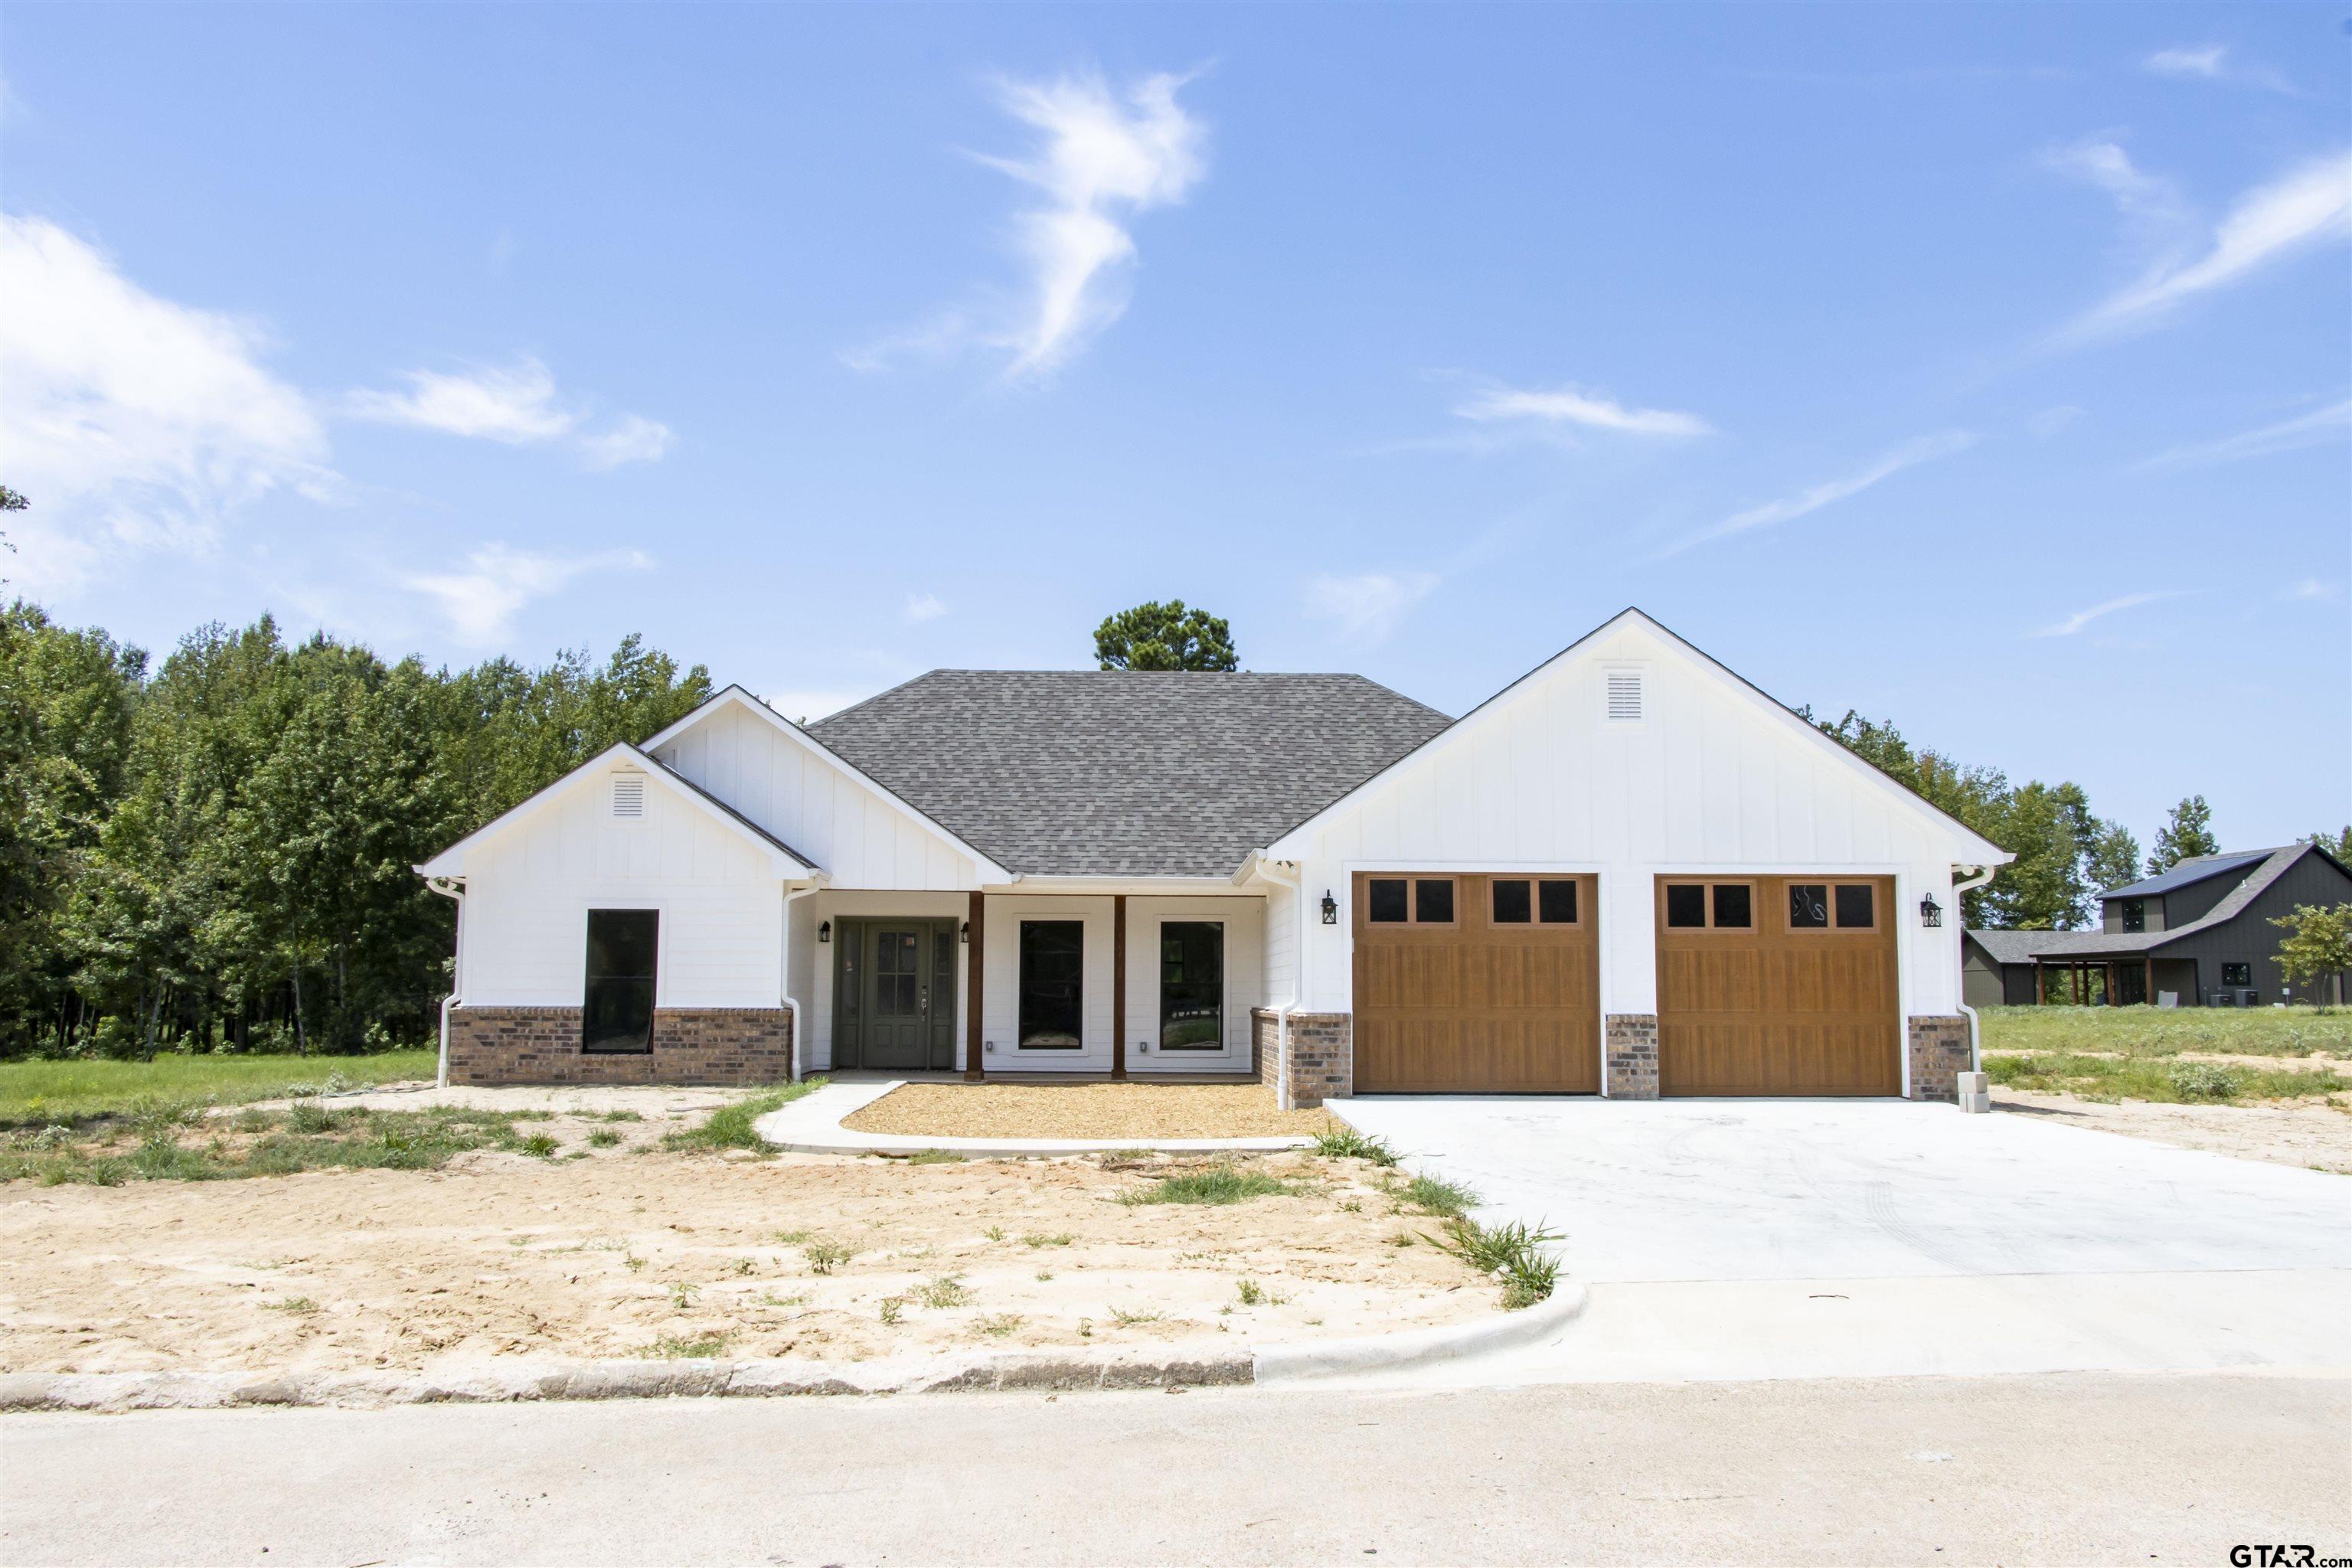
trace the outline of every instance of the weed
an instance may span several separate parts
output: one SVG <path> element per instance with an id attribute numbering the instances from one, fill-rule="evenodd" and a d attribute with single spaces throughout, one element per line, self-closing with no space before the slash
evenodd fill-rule
<path id="1" fill-rule="evenodd" d="M 277 1302 L 263 1303 L 265 1310 L 283 1312 L 292 1315 L 309 1315 L 319 1310 L 318 1303 L 306 1296 L 289 1298 Z"/>
<path id="2" fill-rule="evenodd" d="M 1402 1188 L 1403 1201 L 1427 1214 L 1444 1218 L 1461 1218 L 1480 1203 L 1478 1194 L 1465 1185 L 1426 1174 L 1416 1174 Z"/>
<path id="3" fill-rule="evenodd" d="M 552 1136 L 543 1133 L 534 1133 L 522 1138 L 518 1142 L 518 1147 L 522 1153 L 538 1158 L 550 1158 L 557 1152 L 559 1146 L 558 1141 Z"/>
<path id="4" fill-rule="evenodd" d="M 1342 1202 L 1339 1205 L 1342 1212 L 1352 1213 L 1360 1213 L 1362 1208 L 1360 1201 L 1350 1199 Z"/>
<path id="5" fill-rule="evenodd" d="M 2226 1066 L 2205 1062 L 2175 1062 L 2168 1075 L 2170 1086 L 2182 1099 L 2230 1100 L 2236 1097 L 2240 1088 L 2240 1078 Z"/>
<path id="6" fill-rule="evenodd" d="M 640 1112 L 631 1110 L 615 1110 L 604 1113 L 602 1120 L 607 1122 L 641 1122 L 644 1119 Z"/>
<path id="7" fill-rule="evenodd" d="M 1560 1263 L 1546 1250 L 1545 1244 L 1559 1239 L 1558 1235 L 1515 1221 L 1489 1228 L 1458 1215 L 1448 1222 L 1442 1236 L 1430 1238 L 1435 1246 L 1502 1281 L 1505 1310 L 1518 1310 L 1548 1299 L 1555 1288 Z"/>
<path id="8" fill-rule="evenodd" d="M 739 1148 L 764 1154 L 774 1152 L 752 1129 L 757 1120 L 821 1087 L 825 1080 L 816 1077 L 796 1084 L 784 1085 L 715 1110 L 696 1128 L 667 1133 L 662 1146 L 674 1151 L 719 1151 Z"/>
<path id="9" fill-rule="evenodd" d="M 1254 1280 L 1245 1278 L 1238 1282 L 1236 1294 L 1240 1304 L 1246 1307 L 1253 1307 L 1264 1304 L 1268 1300 L 1268 1293 Z"/>
<path id="10" fill-rule="evenodd" d="M 665 1335 L 656 1340 L 648 1349 L 648 1354 L 655 1357 L 671 1359 L 707 1359 L 718 1357 L 727 1349 L 731 1334 L 723 1331 L 713 1331 L 692 1336 Z"/>
<path id="11" fill-rule="evenodd" d="M 295 1103 L 289 1113 L 288 1125 L 293 1132 L 307 1134 L 316 1134 L 334 1131 L 341 1123 L 334 1112 L 313 1100 Z"/>
<path id="12" fill-rule="evenodd" d="M 1034 1278 L 1038 1282 L 1046 1282 L 1055 1278 L 1053 1271 L 1042 1268 L 1036 1271 Z"/>
<path id="13" fill-rule="evenodd" d="M 1076 1328 L 1076 1332 L 1079 1338 L 1090 1338 L 1093 1334 L 1093 1325 L 1091 1320 L 1081 1318 L 1078 1321 Z"/>
<path id="14" fill-rule="evenodd" d="M 821 1240 L 809 1243 L 801 1249 L 813 1273 L 828 1276 L 838 1267 L 849 1261 L 855 1255 L 853 1251 L 841 1244 Z"/>
<path id="15" fill-rule="evenodd" d="M 956 1276 L 941 1276 L 934 1279 L 919 1290 L 924 1307 L 935 1310 L 950 1309 L 967 1304 L 971 1299 L 969 1291 Z"/>
<path id="16" fill-rule="evenodd" d="M 1343 1125 L 1316 1135 L 1313 1152 L 1321 1157 L 1361 1159 L 1381 1167 L 1393 1167 L 1398 1163 L 1398 1154 L 1384 1140 L 1377 1136 L 1369 1136 L 1355 1128 Z"/>
<path id="17" fill-rule="evenodd" d="M 1002 1242 L 1005 1237 L 1006 1233 L 1001 1226 L 990 1225 L 982 1233 L 987 1239 L 992 1242 Z"/>
<path id="18" fill-rule="evenodd" d="M 1075 1237 L 1068 1233 L 1028 1233 L 1019 1237 L 1023 1244 L 1034 1249 L 1046 1247 L 1060 1247 L 1071 1246 Z"/>
<path id="19" fill-rule="evenodd" d="M 908 1299 L 903 1295 L 893 1295 L 884 1298 L 879 1304 L 879 1320 L 885 1326 L 895 1326 L 900 1321 L 903 1310 Z"/>
<path id="20" fill-rule="evenodd" d="M 768 1291 L 754 1299 L 756 1304 L 772 1307 L 796 1307 L 805 1305 L 808 1299 L 805 1295 L 781 1296 L 772 1291 Z"/>
<path id="21" fill-rule="evenodd" d="M 674 1281 L 668 1287 L 674 1309 L 681 1311 L 688 1310 L 698 1288 L 684 1281 Z"/>
<path id="22" fill-rule="evenodd" d="M 802 1245 L 810 1239 L 813 1233 L 806 1229 L 779 1230 L 773 1234 L 773 1239 L 780 1245 L 790 1247 Z"/>
<path id="23" fill-rule="evenodd" d="M 646 1267 L 646 1259 L 631 1252 L 624 1257 L 623 1260 L 626 1268 L 633 1273 L 640 1272 Z"/>
<path id="24" fill-rule="evenodd" d="M 995 1338 L 1002 1338 L 1009 1335 L 1018 1329 L 1024 1320 L 1020 1314 L 1006 1313 L 975 1319 L 973 1328 L 982 1334 Z"/>
<path id="25" fill-rule="evenodd" d="M 1115 1322 L 1123 1327 L 1138 1326 L 1161 1321 L 1166 1315 L 1162 1312 L 1135 1312 L 1113 1306 L 1111 1310 L 1111 1317 Z"/>
<path id="26" fill-rule="evenodd" d="M 748 1258 L 738 1258 L 730 1264 L 728 1272 L 738 1277 L 748 1277 L 754 1272 L 754 1261 Z"/>
<path id="27" fill-rule="evenodd" d="M 1401 1231 L 1386 1238 L 1386 1245 L 1401 1248 L 1412 1247 L 1414 1243 L 1414 1237 L 1411 1233 Z"/>
<path id="28" fill-rule="evenodd" d="M 620 1144 L 623 1135 L 608 1128 L 599 1128 L 590 1132 L 587 1141 L 592 1147 L 607 1148 Z"/>
<path id="29" fill-rule="evenodd" d="M 906 1156 L 906 1163 L 910 1165 L 922 1165 L 964 1162 L 965 1158 L 962 1154 L 949 1151 L 935 1149 L 925 1149 Z"/>
<path id="30" fill-rule="evenodd" d="M 1119 1194 L 1117 1201 L 1129 1206 L 1166 1204 L 1227 1205 L 1262 1195 L 1286 1194 L 1293 1190 L 1289 1184 L 1256 1170 L 1244 1171 L 1230 1165 L 1215 1165 L 1203 1170 L 1181 1173 L 1165 1178 L 1150 1186 Z"/>

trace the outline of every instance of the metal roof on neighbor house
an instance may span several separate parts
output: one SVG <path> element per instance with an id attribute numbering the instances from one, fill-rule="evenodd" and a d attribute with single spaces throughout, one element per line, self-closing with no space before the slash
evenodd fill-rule
<path id="1" fill-rule="evenodd" d="M 1006 868 L 1027 875 L 1228 876 L 1248 855 L 1448 726 L 1448 716 L 1359 676 L 1343 674 L 936 670 L 808 727 L 812 736 Z"/>
<path id="2" fill-rule="evenodd" d="M 2305 853 L 2320 853 L 2308 844 L 2297 844 L 2246 855 L 2203 858 L 2209 860 L 2229 860 L 2240 867 L 2254 864 L 2254 868 L 2200 918 L 2178 927 L 2137 933 L 2095 931 L 2061 933 L 2062 940 L 2040 950 L 2039 957 L 2048 959 L 2142 954 L 2232 921 Z"/>
<path id="3" fill-rule="evenodd" d="M 2141 897 L 2160 895 L 2234 870 L 2243 869 L 2278 851 L 2272 848 L 2251 851 L 2224 853 L 2184 859 L 2155 877 L 2102 891 L 2100 898 Z"/>

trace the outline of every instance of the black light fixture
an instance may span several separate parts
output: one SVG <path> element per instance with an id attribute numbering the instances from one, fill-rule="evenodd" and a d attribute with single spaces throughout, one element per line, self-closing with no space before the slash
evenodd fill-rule
<path id="1" fill-rule="evenodd" d="M 1337 922 L 1338 906 L 1332 894 L 1328 889 L 1320 903 L 1322 923 L 1334 926 Z"/>
<path id="2" fill-rule="evenodd" d="M 969 945 L 970 941 L 970 922 L 966 921 L 960 924 L 960 942 Z"/>
<path id="3" fill-rule="evenodd" d="M 1919 908 L 1923 926 L 1932 928 L 1940 927 L 1942 923 L 1942 910 L 1930 892 L 1923 897 Z"/>
<path id="4" fill-rule="evenodd" d="M 829 920 L 821 921 L 818 929 L 817 937 L 820 943 L 829 943 L 831 940 L 831 924 Z"/>

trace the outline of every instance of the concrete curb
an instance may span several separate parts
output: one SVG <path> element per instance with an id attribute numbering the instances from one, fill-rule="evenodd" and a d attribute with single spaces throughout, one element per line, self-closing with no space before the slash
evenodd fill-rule
<path id="1" fill-rule="evenodd" d="M 1313 1140 L 1291 1137 L 1225 1139 L 1101 1140 L 1068 1139 L 938 1138 L 856 1131 L 841 1126 L 842 1121 L 905 1084 L 903 1079 L 880 1082 L 831 1083 L 755 1121 L 754 1131 L 763 1141 L 783 1151 L 807 1153 L 907 1155 L 936 1151 L 983 1158 L 1047 1157 L 1090 1152 L 1281 1152 L 1310 1146 Z"/>
<path id="2" fill-rule="evenodd" d="M 1551 1342 L 1563 1335 L 1588 1306 L 1588 1292 L 1580 1281 L 1562 1280 L 1547 1300 L 1531 1307 L 1467 1322 L 1374 1336 L 1258 1346 L 1255 1348 L 1253 1382 L 1262 1384 L 1286 1384 L 1455 1363 L 1475 1357 Z"/>

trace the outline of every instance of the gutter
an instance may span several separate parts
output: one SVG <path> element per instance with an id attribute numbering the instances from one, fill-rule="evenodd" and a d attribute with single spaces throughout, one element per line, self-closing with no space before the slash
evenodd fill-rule
<path id="1" fill-rule="evenodd" d="M 791 994 L 791 906 L 797 900 L 822 890 L 828 884 L 822 879 L 815 879 L 796 889 L 788 889 L 783 898 L 780 962 L 780 1001 L 790 1016 L 792 1034 L 792 1046 L 788 1065 L 788 1081 L 796 1083 L 801 1080 L 803 1054 L 805 1044 L 803 1029 L 803 1016 L 800 1001 Z"/>
<path id="2" fill-rule="evenodd" d="M 1966 927 L 1962 894 L 1988 884 L 1999 871 L 1999 865 L 1975 867 L 1976 875 L 1956 882 L 1952 889 L 1956 921 L 1959 925 L 1965 942 Z M 1964 1002 L 1964 973 L 1961 996 L 1957 1005 L 1969 1022 L 1970 1050 L 1970 1072 L 1981 1072 L 1980 1020 L 1976 1011 Z"/>
<path id="3" fill-rule="evenodd" d="M 439 1038 L 436 1089 L 446 1089 L 448 1083 L 450 1012 L 454 1006 L 463 1005 L 463 941 L 464 891 L 460 879 L 427 878 L 426 886 L 434 892 L 451 899 L 457 904 L 457 932 L 453 956 L 453 990 L 444 998 L 439 1010 Z"/>

